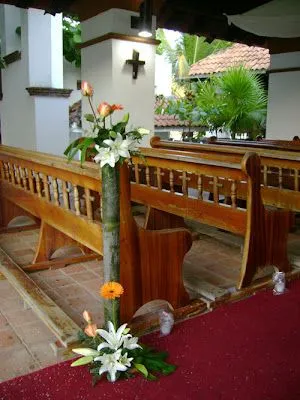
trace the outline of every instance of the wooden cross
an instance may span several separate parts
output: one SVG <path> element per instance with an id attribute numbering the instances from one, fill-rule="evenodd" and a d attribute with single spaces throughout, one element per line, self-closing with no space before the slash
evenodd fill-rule
<path id="1" fill-rule="evenodd" d="M 126 60 L 126 64 L 128 64 L 132 65 L 133 69 L 133 73 L 132 75 L 133 79 L 137 79 L 138 74 L 138 70 L 139 66 L 145 65 L 145 61 L 143 61 L 139 60 L 139 52 L 138 52 L 135 50 L 133 50 L 132 60 Z"/>

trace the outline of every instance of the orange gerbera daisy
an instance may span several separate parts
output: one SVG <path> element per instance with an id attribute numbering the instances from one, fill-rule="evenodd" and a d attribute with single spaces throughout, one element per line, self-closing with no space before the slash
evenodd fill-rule
<path id="1" fill-rule="evenodd" d="M 124 290 L 121 284 L 117 282 L 111 281 L 102 285 L 100 292 L 101 296 L 105 299 L 114 299 L 121 296 L 123 294 Z"/>

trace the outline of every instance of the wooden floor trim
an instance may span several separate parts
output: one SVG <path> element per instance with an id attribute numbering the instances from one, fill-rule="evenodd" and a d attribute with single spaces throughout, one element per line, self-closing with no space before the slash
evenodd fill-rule
<path id="1" fill-rule="evenodd" d="M 78 332 L 80 328 L 69 316 L 65 314 L 63 310 L 49 297 L 44 293 L 41 289 L 8 255 L 1 247 L 0 250 L 0 271 L 7 279 L 10 283 L 18 292 L 24 300 L 53 333 L 64 346 L 67 347 L 77 342 L 78 342 Z"/>

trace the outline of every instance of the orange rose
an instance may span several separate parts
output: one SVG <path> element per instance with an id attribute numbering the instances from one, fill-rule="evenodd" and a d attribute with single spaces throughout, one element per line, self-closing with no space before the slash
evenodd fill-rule
<path id="1" fill-rule="evenodd" d="M 91 85 L 86 81 L 82 81 L 81 86 L 81 91 L 83 96 L 85 96 L 89 97 L 93 96 L 93 93 L 94 91 Z"/>
<path id="2" fill-rule="evenodd" d="M 111 106 L 112 110 L 112 111 L 121 110 L 123 110 L 123 106 L 119 104 L 114 104 Z"/>
<path id="3" fill-rule="evenodd" d="M 84 331 L 87 336 L 92 337 L 96 337 L 97 333 L 97 331 L 96 333 L 97 328 L 96 324 L 89 324 L 85 329 Z"/>
<path id="4" fill-rule="evenodd" d="M 110 106 L 107 102 L 103 102 L 98 106 L 97 110 L 101 117 L 105 118 L 113 112 L 111 105 Z"/>

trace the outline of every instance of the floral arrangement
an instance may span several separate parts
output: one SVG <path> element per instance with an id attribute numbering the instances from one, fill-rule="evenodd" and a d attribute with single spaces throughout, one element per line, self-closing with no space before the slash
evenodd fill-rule
<path id="1" fill-rule="evenodd" d="M 89 135 L 75 140 L 64 152 L 70 161 L 77 152 L 81 152 L 81 164 L 86 160 L 87 151 L 100 166 L 102 206 L 103 259 L 105 283 L 101 288 L 100 293 L 104 300 L 104 329 L 98 329 L 91 316 L 88 312 L 84 311 L 83 316 L 88 324 L 79 337 L 84 347 L 73 349 L 73 352 L 82 356 L 71 364 L 73 366 L 88 365 L 95 383 L 105 374 L 109 381 L 113 382 L 122 377 L 131 377 L 138 373 L 150 380 L 156 379 L 158 374 L 170 374 L 176 367 L 166 362 L 167 352 L 156 352 L 140 343 L 138 338 L 131 335 L 127 324 L 120 325 L 120 297 L 125 291 L 119 282 L 120 274 L 120 184 L 119 180 L 120 166 L 124 160 L 130 158 L 131 154 L 137 152 L 137 145 L 148 130 L 141 128 L 126 130 L 130 116 L 126 113 L 121 121 L 114 123 L 112 116 L 115 112 L 123 109 L 122 105 L 103 102 L 96 108 L 93 106 L 92 99 L 94 91 L 91 85 L 87 81 L 82 81 L 82 95 L 88 99 L 92 113 L 85 115 L 85 119 L 90 123 Z"/>
<path id="2" fill-rule="evenodd" d="M 68 146 L 64 153 L 69 159 L 73 159 L 76 153 L 80 150 L 81 156 L 81 163 L 85 162 L 87 149 L 94 157 L 94 161 L 100 164 L 101 168 L 107 164 L 113 168 L 119 161 L 122 163 L 124 159 L 130 158 L 130 155 L 137 152 L 137 147 L 144 135 L 148 134 L 149 130 L 142 128 L 138 128 L 125 132 L 129 121 L 129 115 L 127 112 L 121 121 L 113 124 L 112 116 L 115 111 L 123 110 L 123 106 L 119 104 L 109 104 L 105 102 L 100 103 L 96 109 L 92 102 L 94 91 L 92 87 L 87 81 L 83 81 L 81 87 L 82 95 L 88 98 L 92 113 L 84 115 L 85 119 L 91 124 L 88 136 L 77 139 Z"/>
<path id="3" fill-rule="evenodd" d="M 91 314 L 87 311 L 84 311 L 83 316 L 88 325 L 80 335 L 80 339 L 87 347 L 77 348 L 73 349 L 73 352 L 82 356 L 71 364 L 71 366 L 80 366 L 89 364 L 89 368 L 90 372 L 93 376 L 93 382 L 96 383 L 105 373 L 108 381 L 113 382 L 120 378 L 128 378 L 133 377 L 137 372 L 149 380 L 157 380 L 157 374 L 168 375 L 174 371 L 176 367 L 166 362 L 168 354 L 164 352 L 157 352 L 139 343 L 139 339 L 130 334 L 130 330 L 125 323 L 119 327 L 109 320 L 107 324 L 107 329 L 97 329 L 97 325 L 93 323 Z M 119 298 L 124 292 L 123 287 L 117 282 L 107 282 L 101 288 L 100 292 L 103 298 L 112 302 Z"/>
<path id="4" fill-rule="evenodd" d="M 69 161 L 74 158 L 75 154 L 80 151 L 81 164 L 88 158 L 92 158 L 100 167 L 101 182 L 102 212 L 103 252 L 104 271 L 105 281 L 118 281 L 120 276 L 120 181 L 119 177 L 120 171 L 120 165 L 134 153 L 139 154 L 137 146 L 145 134 L 150 132 L 143 128 L 127 129 L 129 120 L 129 113 L 125 114 L 122 120 L 118 122 L 113 122 L 113 114 L 118 111 L 123 110 L 123 106 L 116 104 L 111 105 L 106 102 L 101 102 L 97 108 L 93 105 L 92 99 L 94 94 L 94 89 L 87 81 L 83 81 L 81 88 L 82 95 L 87 98 L 91 109 L 91 113 L 84 116 L 90 125 L 87 135 L 77 139 L 68 146 L 64 153 L 68 158 Z M 106 322 L 111 321 L 117 326 L 119 319 L 119 301 L 117 298 L 113 303 L 104 301 L 104 313 Z"/>

